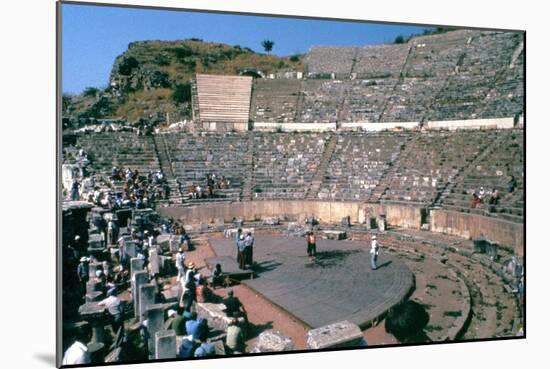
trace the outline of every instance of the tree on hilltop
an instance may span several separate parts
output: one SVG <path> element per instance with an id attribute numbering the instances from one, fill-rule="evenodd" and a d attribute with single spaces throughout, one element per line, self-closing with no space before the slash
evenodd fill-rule
<path id="1" fill-rule="evenodd" d="M 270 40 L 263 40 L 261 44 L 265 51 L 269 54 L 272 50 L 272 49 L 274 45 L 276 43 Z"/>

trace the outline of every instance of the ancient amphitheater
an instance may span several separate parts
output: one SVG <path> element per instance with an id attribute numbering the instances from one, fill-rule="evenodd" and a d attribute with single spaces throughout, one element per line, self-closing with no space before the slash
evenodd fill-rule
<path id="1" fill-rule="evenodd" d="M 245 352 L 258 352 L 260 334 L 274 329 L 291 340 L 293 350 L 337 346 L 337 344 L 313 345 L 308 332 L 344 320 L 356 325 L 371 346 L 396 343 L 380 324 L 391 308 L 408 299 L 421 303 L 431 317 L 425 331 L 429 342 L 522 336 L 522 301 L 518 294 L 523 276 L 525 191 L 524 186 L 524 51 L 522 34 L 461 30 L 417 38 L 403 44 L 361 47 L 313 47 L 307 55 L 307 71 L 302 78 L 262 78 L 197 75 L 193 90 L 194 129 L 174 132 L 161 130 L 149 135 L 138 135 L 132 131 L 65 133 L 63 137 L 64 186 L 69 194 L 72 177 L 82 182 L 80 200 L 86 200 L 84 181 L 94 178 L 93 188 L 106 195 L 125 191 L 124 181 L 112 178 L 112 167 L 129 168 L 145 176 L 151 171 L 163 173 L 164 195 L 150 202 L 155 214 L 183 225 L 196 248 L 185 255 L 207 276 L 217 261 L 235 278 L 235 294 L 244 302 L 252 327 Z M 132 210 L 133 204 L 113 208 L 110 204 L 65 201 L 63 205 L 63 236 L 64 256 L 74 250 L 100 252 L 95 264 L 110 263 L 120 244 L 106 238 L 93 220 L 97 215 L 107 220 L 116 213 L 121 233 L 143 219 L 143 209 Z M 175 253 L 172 234 L 156 233 L 156 262 L 164 288 L 161 315 L 177 298 L 177 286 L 172 266 Z M 232 259 L 233 241 L 225 237 L 238 227 L 254 230 L 256 265 L 242 273 Z M 228 180 L 210 196 L 195 199 L 188 187 L 205 183 L 205 176 L 213 174 Z M 83 318 L 82 311 L 64 288 L 67 332 Z M 382 249 L 381 268 L 371 272 L 367 259 L 372 234 L 377 235 Z M 319 256 L 314 262 L 305 257 L 304 231 L 311 229 L 317 233 Z M 489 205 L 489 195 L 480 203 L 472 205 L 472 193 L 499 190 L 498 203 Z M 119 296 L 136 306 L 135 266 L 128 286 Z M 65 286 L 73 285 L 77 261 L 66 256 Z M 218 319 L 214 307 L 196 307 L 211 322 Z M 136 327 L 135 308 L 127 311 L 126 328 L 130 331 Z M 88 304 L 98 300 L 98 295 L 85 296 Z M 113 352 L 104 351 L 108 361 L 113 360 Z M 162 358 L 158 351 L 148 358 Z M 226 290 L 214 291 L 224 297 Z"/>

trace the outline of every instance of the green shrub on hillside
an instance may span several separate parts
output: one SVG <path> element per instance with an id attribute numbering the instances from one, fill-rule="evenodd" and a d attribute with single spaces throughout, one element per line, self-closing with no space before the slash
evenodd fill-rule
<path id="1" fill-rule="evenodd" d="M 123 59 L 119 66 L 119 73 L 126 76 L 127 76 L 133 73 L 131 72 L 140 65 L 139 64 L 138 60 L 134 57 L 130 56 Z"/>
<path id="2" fill-rule="evenodd" d="M 176 85 L 172 98 L 175 103 L 181 103 L 190 102 L 191 100 L 191 87 L 190 83 L 182 83 L 184 84 L 180 84 Z"/>

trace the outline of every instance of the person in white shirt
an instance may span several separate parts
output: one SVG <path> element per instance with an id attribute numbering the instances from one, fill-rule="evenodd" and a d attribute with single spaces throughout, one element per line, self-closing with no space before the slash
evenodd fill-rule
<path id="1" fill-rule="evenodd" d="M 372 270 L 376 270 L 377 269 L 377 265 L 376 264 L 379 251 L 379 243 L 378 243 L 376 235 L 371 236 L 371 248 L 370 252 L 371 256 L 371 266 Z"/>
<path id="2" fill-rule="evenodd" d="M 111 323 L 114 335 L 116 335 L 118 331 L 123 325 L 123 313 L 121 304 L 121 300 L 117 297 L 116 288 L 108 290 L 108 297 L 99 302 L 98 305 L 103 306 L 107 309 L 111 317 Z"/>
<path id="3" fill-rule="evenodd" d="M 185 254 L 183 253 L 183 249 L 179 248 L 178 253 L 176 255 L 175 265 L 178 272 L 177 276 L 177 280 L 179 280 L 184 274 L 184 270 Z"/>
<path id="4" fill-rule="evenodd" d="M 92 336 L 90 326 L 86 325 L 78 328 L 75 337 L 75 341 L 64 353 L 62 361 L 62 365 L 90 364 L 91 362 L 90 353 L 89 355 L 88 349 L 85 343 L 89 342 Z"/>

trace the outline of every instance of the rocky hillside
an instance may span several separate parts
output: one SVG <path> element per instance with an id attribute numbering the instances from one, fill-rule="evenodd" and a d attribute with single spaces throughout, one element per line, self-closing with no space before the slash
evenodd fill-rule
<path id="1" fill-rule="evenodd" d="M 142 118 L 155 121 L 165 121 L 168 112 L 172 121 L 190 118 L 190 81 L 196 73 L 207 73 L 236 75 L 240 70 L 253 68 L 266 73 L 288 70 L 303 71 L 302 56 L 279 57 L 272 55 L 256 53 L 248 48 L 217 43 L 207 42 L 197 39 L 169 42 L 163 41 L 144 41 L 131 43 L 126 51 L 115 59 L 110 77 L 109 85 L 106 89 L 88 88 L 78 96 L 63 96 L 63 118 L 78 118 L 82 121 L 86 118 L 121 118 L 130 122 L 135 122 Z"/>

